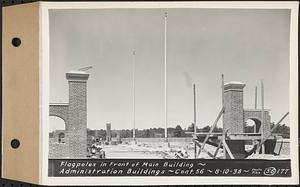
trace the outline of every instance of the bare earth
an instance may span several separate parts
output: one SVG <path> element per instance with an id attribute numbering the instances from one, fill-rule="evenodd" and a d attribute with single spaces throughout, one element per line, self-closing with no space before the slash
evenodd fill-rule
<path id="1" fill-rule="evenodd" d="M 102 147 L 105 152 L 107 159 L 132 159 L 136 158 L 141 159 L 169 159 L 176 158 L 175 154 L 181 151 L 186 153 L 186 159 L 194 159 L 194 143 L 173 143 L 168 145 L 167 143 L 139 143 L 135 144 L 133 143 L 131 144 L 105 145 Z M 289 159 L 289 155 L 282 154 L 280 155 L 271 155 L 253 154 L 246 159 L 269 159 L 273 160 L 282 159 Z M 209 145 L 205 145 L 205 150 L 201 153 L 199 158 L 208 159 L 213 159 L 207 154 L 208 150 L 213 155 L 217 149 L 214 147 Z M 220 149 L 217 154 L 217 158 L 223 158 L 223 151 L 224 150 Z"/>

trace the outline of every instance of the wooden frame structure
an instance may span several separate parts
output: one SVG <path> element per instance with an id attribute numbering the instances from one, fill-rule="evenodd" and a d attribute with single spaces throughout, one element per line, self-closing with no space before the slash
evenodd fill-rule
<path id="1" fill-rule="evenodd" d="M 229 157 L 231 159 L 235 159 L 235 156 L 227 142 L 230 141 L 247 141 L 251 140 L 256 143 L 253 144 L 253 148 L 250 152 L 262 153 L 263 155 L 265 152 L 265 142 L 268 140 L 276 140 L 276 136 L 272 134 L 274 131 L 287 116 L 289 113 L 288 111 L 274 126 L 270 131 L 269 135 L 265 137 L 263 131 L 264 124 L 264 120 L 262 122 L 260 129 L 260 133 L 228 133 L 228 129 L 223 129 L 222 133 L 213 132 L 217 126 L 218 122 L 223 115 L 225 111 L 224 100 L 224 76 L 222 73 L 222 86 L 221 84 L 222 92 L 222 108 L 219 113 L 216 119 L 210 128 L 209 132 L 205 132 L 197 133 L 196 130 L 196 99 L 195 84 L 193 85 L 194 103 L 194 132 L 189 132 L 189 134 L 193 134 L 194 149 L 195 159 L 200 158 L 201 152 L 206 152 L 208 156 L 214 159 L 218 158 L 217 156 L 220 149 L 223 149 L 223 158 L 225 159 Z M 264 113 L 264 91 L 263 80 L 261 80 L 261 87 L 262 107 L 261 111 L 262 119 L 266 119 L 265 118 Z M 216 148 L 213 154 L 204 148 L 206 144 L 212 145 Z M 257 87 L 255 87 L 255 109 L 257 106 Z M 216 141 L 209 141 L 213 139 Z M 239 151 L 245 151 L 244 149 Z"/>

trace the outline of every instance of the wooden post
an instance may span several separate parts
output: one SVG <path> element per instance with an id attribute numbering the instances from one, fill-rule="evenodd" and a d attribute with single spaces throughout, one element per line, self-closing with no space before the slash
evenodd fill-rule
<path id="1" fill-rule="evenodd" d="M 257 109 L 257 86 L 255 86 L 255 99 L 254 108 Z M 257 131 L 255 122 L 253 128 L 253 133 L 256 133 Z M 253 140 L 253 145 L 255 145 L 255 140 Z"/>
<path id="2" fill-rule="evenodd" d="M 197 137 L 196 135 L 197 131 L 196 133 L 197 129 L 196 122 L 196 86 L 197 85 L 193 84 L 193 94 L 194 102 L 193 100 L 194 104 L 194 135 L 195 139 Z M 196 160 L 197 154 L 197 147 L 195 142 L 194 149 L 194 156 Z"/>
<path id="3" fill-rule="evenodd" d="M 224 107 L 224 76 L 222 73 L 221 77 L 222 75 L 222 87 L 221 85 L 222 91 L 222 107 Z"/>
<path id="4" fill-rule="evenodd" d="M 215 159 L 221 146 L 222 142 L 223 141 L 219 141 L 217 148 L 215 151 L 215 154 L 214 152 L 213 158 Z"/>
<path id="5" fill-rule="evenodd" d="M 223 150 L 224 156 L 223 154 L 223 159 L 226 159 L 226 149 L 224 145 L 224 141 L 226 143 L 225 139 L 226 141 L 226 137 L 228 130 L 229 129 L 223 129 L 222 142 L 223 146 Z"/>
<path id="6" fill-rule="evenodd" d="M 222 81 L 221 79 L 222 83 L 221 87 L 222 89 L 222 103 L 223 113 L 225 112 L 224 97 L 224 74 L 221 75 L 222 79 L 221 77 Z M 226 133 L 224 128 L 224 124 L 223 125 L 223 140 L 221 141 L 225 141 L 225 133 Z M 226 150 L 224 146 L 223 145 L 224 159 L 226 159 Z M 224 123 L 224 114 L 222 117 L 222 122 Z"/>
<path id="7" fill-rule="evenodd" d="M 231 152 L 231 151 L 228 146 L 224 138 L 223 143 L 223 147 L 226 151 L 227 150 L 228 153 L 231 159 L 234 159 L 234 157 L 232 153 Z"/>
<path id="8" fill-rule="evenodd" d="M 196 160 L 197 156 L 197 146 L 195 140 L 194 142 L 194 157 Z"/>
<path id="9" fill-rule="evenodd" d="M 263 80 L 261 80 L 261 103 L 262 107 L 261 114 L 262 120 L 261 124 L 262 122 L 261 129 L 261 140 L 262 150 L 262 154 L 266 153 L 265 152 L 265 147 L 263 142 L 264 140 L 264 130 L 265 122 L 264 107 L 264 89 Z"/>
<path id="10" fill-rule="evenodd" d="M 271 130 L 271 133 L 279 126 L 282 121 L 286 118 L 289 113 L 288 111 L 274 126 Z"/>
<path id="11" fill-rule="evenodd" d="M 271 135 L 271 134 L 280 124 L 287 116 L 289 113 L 288 111 L 274 126 L 271 130 L 271 133 L 266 137 L 264 137 L 264 138 L 260 143 L 257 150 L 258 150 L 258 153 L 260 149 L 263 144 Z"/>
<path id="12" fill-rule="evenodd" d="M 257 86 L 255 86 L 255 109 L 257 109 Z"/>
<path id="13" fill-rule="evenodd" d="M 225 131 L 222 136 L 223 152 L 224 153 L 223 158 L 224 159 L 226 159 L 226 149 L 224 145 L 224 141 L 226 144 L 225 139 Z M 224 132 L 224 129 L 223 130 Z"/>
<path id="14" fill-rule="evenodd" d="M 136 133 L 135 135 L 135 124 L 136 126 L 135 122 L 136 123 L 135 119 L 136 121 L 135 117 L 136 113 L 135 106 L 135 57 L 136 53 L 134 49 L 133 54 L 133 140 L 135 144 Z"/>
<path id="15" fill-rule="evenodd" d="M 280 148 L 279 149 L 278 154 L 279 156 L 282 149 L 283 144 L 283 140 L 281 140 Z"/>
<path id="16" fill-rule="evenodd" d="M 207 141 L 209 137 L 212 133 L 217 124 L 219 120 L 223 114 L 224 110 L 224 108 L 222 108 L 220 112 L 217 117 L 217 118 L 211 127 L 210 131 L 209 132 L 206 136 L 199 151 L 198 152 L 198 156 L 204 148 Z"/>

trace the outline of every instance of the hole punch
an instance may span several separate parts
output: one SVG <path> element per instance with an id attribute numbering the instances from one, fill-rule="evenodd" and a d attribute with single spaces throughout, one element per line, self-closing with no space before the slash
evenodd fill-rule
<path id="1" fill-rule="evenodd" d="M 17 37 L 16 37 L 12 39 L 12 45 L 15 47 L 19 47 L 21 44 L 21 39 Z"/>
<path id="2" fill-rule="evenodd" d="M 11 142 L 11 147 L 15 149 L 17 149 L 20 145 L 20 141 L 17 139 L 13 139 Z"/>

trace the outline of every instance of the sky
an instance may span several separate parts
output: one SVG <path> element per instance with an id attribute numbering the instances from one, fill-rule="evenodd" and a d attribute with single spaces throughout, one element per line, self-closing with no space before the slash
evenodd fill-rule
<path id="1" fill-rule="evenodd" d="M 178 125 L 187 128 L 193 121 L 193 95 L 192 84 L 196 84 L 197 120 L 197 126 L 202 127 L 213 123 L 221 109 L 221 74 L 225 75 L 225 82 L 236 81 L 245 83 L 244 94 L 244 108 L 254 108 L 254 89 L 258 85 L 258 108 L 261 108 L 260 81 L 264 80 L 264 104 L 266 109 L 271 109 L 271 122 L 277 122 L 289 109 L 289 48 L 290 10 L 240 9 L 197 9 L 127 9 L 49 10 L 50 38 L 50 103 L 68 102 L 68 84 L 64 73 L 87 66 L 94 66 L 89 71 L 90 75 L 87 88 L 88 128 L 93 129 L 104 129 L 107 122 L 112 123 L 112 129 L 131 129 L 133 125 L 133 67 L 135 67 L 135 88 L 136 128 L 140 129 L 164 127 L 164 13 L 168 11 L 167 26 L 167 97 L 168 127 L 174 127 Z M 65 128 L 62 120 L 56 117 L 50 117 L 50 130 Z M 135 60 L 135 66 L 132 53 L 134 49 L 136 51 Z M 289 125 L 288 118 L 283 121 Z M 217 125 L 222 127 L 222 121 Z"/>

